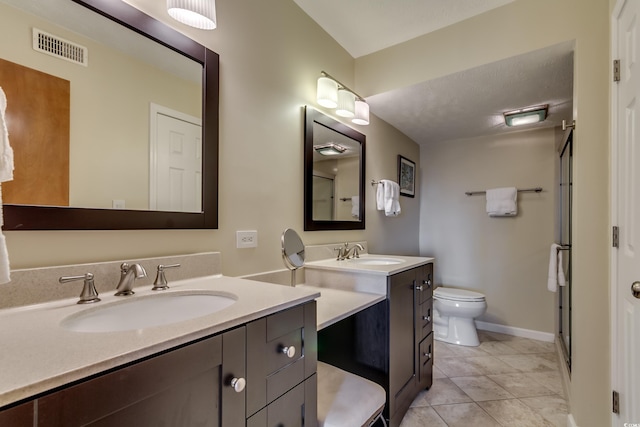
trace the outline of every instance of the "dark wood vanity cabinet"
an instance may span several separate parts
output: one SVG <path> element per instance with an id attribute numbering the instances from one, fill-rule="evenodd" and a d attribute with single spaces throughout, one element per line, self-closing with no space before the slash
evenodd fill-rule
<path id="1" fill-rule="evenodd" d="M 25 403 L 0 411 L 0 426 L 22 427 L 43 426 L 49 427 L 96 426 L 141 427 L 148 426 L 213 427 L 270 426 L 313 426 L 317 425 L 316 404 L 316 302 L 310 302 L 272 315 L 233 329 L 162 353 L 63 388 Z M 280 345 L 288 345 L 290 339 L 295 342 L 296 354 L 290 358 L 280 351 Z M 237 379 L 246 380 L 246 388 L 232 387 Z M 252 410 L 259 405 L 259 411 Z"/>
<path id="2" fill-rule="evenodd" d="M 391 427 L 397 427 L 418 393 L 432 385 L 433 353 L 432 312 L 433 264 L 429 263 L 387 277 L 387 299 L 340 322 L 321 330 L 318 337 L 319 359 L 323 361 L 374 381 L 384 387 L 387 393 L 387 401 L 384 413 Z"/>

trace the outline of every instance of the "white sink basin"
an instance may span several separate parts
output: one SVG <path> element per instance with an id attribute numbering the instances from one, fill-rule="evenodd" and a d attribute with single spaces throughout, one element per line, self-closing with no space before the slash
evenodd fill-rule
<path id="1" fill-rule="evenodd" d="M 360 258 L 353 258 L 346 261 L 354 264 L 365 265 L 391 265 L 403 263 L 405 262 L 405 260 L 397 258 L 373 257 L 364 257 Z"/>
<path id="2" fill-rule="evenodd" d="M 63 329 L 79 332 L 111 332 L 141 329 L 171 324 L 204 316 L 217 312 L 235 303 L 237 299 L 236 295 L 205 292 L 178 292 L 164 293 L 148 296 L 122 297 L 124 301 L 117 301 L 100 306 L 98 302 L 95 306 L 65 318 L 60 324 Z"/>

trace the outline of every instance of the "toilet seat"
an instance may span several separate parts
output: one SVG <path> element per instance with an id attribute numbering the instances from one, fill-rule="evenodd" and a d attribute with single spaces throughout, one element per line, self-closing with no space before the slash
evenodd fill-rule
<path id="1" fill-rule="evenodd" d="M 476 302 L 485 301 L 485 297 L 482 293 L 466 290 L 461 289 L 449 288 L 438 287 L 433 291 L 434 298 L 444 300 L 455 301 L 472 302 Z"/>

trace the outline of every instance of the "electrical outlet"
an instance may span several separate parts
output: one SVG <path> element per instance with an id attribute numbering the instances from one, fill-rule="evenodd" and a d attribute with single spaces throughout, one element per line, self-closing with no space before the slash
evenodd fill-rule
<path id="1" fill-rule="evenodd" d="M 237 248 L 253 248 L 258 246 L 258 235 L 256 230 L 252 230 L 248 231 L 236 231 L 237 243 Z"/>

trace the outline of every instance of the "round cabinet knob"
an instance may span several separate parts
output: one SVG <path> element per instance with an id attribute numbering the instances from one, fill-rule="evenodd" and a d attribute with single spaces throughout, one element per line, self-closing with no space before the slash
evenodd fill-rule
<path id="1" fill-rule="evenodd" d="M 432 283 L 431 280 L 423 280 L 423 284 L 426 285 L 427 285 L 428 288 L 430 288 Z"/>
<path id="2" fill-rule="evenodd" d="M 640 299 L 640 283 L 638 280 L 631 285 L 631 290 L 634 297 Z"/>
<path id="3" fill-rule="evenodd" d="M 414 288 L 418 291 L 423 291 L 423 286 L 419 285 Z"/>
<path id="4" fill-rule="evenodd" d="M 234 390 L 235 392 L 239 393 L 243 391 L 246 385 L 246 380 L 243 378 L 235 378 L 235 377 L 231 380 L 230 385 Z"/>
<path id="5" fill-rule="evenodd" d="M 431 353 L 423 353 L 423 357 L 424 355 L 428 360 L 431 359 L 432 355 Z"/>
<path id="6" fill-rule="evenodd" d="M 285 346 L 287 347 L 282 347 L 281 352 L 287 356 L 289 358 L 293 358 L 295 355 L 296 354 L 296 350 L 294 346 Z"/>
<path id="7" fill-rule="evenodd" d="M 431 317 L 429 316 L 423 316 L 422 319 L 428 322 L 432 321 L 431 320 Z"/>

